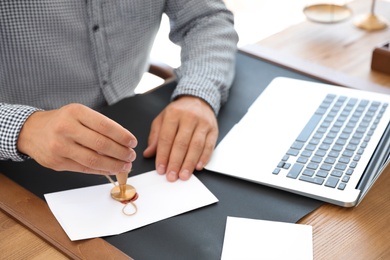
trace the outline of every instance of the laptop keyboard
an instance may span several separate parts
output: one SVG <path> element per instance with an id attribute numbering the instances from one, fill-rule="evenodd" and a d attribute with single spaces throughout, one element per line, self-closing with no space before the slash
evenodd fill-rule
<path id="1" fill-rule="evenodd" d="M 299 135 L 280 161 L 272 173 L 278 175 L 283 171 L 287 171 L 286 177 L 341 190 L 344 190 L 349 180 L 360 160 L 388 104 L 374 101 L 362 100 L 329 94 L 325 98 Z"/>

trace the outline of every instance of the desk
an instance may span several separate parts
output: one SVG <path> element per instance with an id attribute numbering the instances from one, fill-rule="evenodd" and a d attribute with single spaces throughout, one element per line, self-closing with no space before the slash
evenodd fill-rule
<path id="1" fill-rule="evenodd" d="M 354 0 L 349 5 L 355 15 L 351 18 L 343 22 L 334 24 L 322 24 L 310 22 L 305 22 L 294 25 L 289 28 L 264 39 L 256 44 L 262 47 L 270 49 L 281 56 L 277 58 L 281 61 L 284 59 L 297 58 L 304 60 L 307 64 L 301 65 L 301 69 L 307 70 L 311 67 L 305 65 L 309 64 L 314 67 L 321 66 L 327 68 L 327 73 L 333 73 L 329 77 L 339 76 L 342 74 L 355 78 L 354 87 L 368 89 L 381 92 L 390 92 L 390 75 L 370 70 L 372 52 L 375 47 L 390 41 L 390 26 L 384 30 L 372 32 L 368 32 L 357 28 L 353 25 L 353 19 L 360 14 L 365 14 L 369 12 L 371 1 L 363 0 Z M 390 24 L 390 1 L 377 1 L 376 8 L 378 14 L 387 18 Z M 373 85 L 376 85 L 386 86 L 385 90 Z"/>
<path id="2" fill-rule="evenodd" d="M 0 259 L 25 259 L 37 257 L 43 259 L 67 259 L 62 253 L 57 250 L 44 240 L 31 231 L 14 219 L 1 210 L 0 211 L 0 248 L 1 252 Z"/>
<path id="3" fill-rule="evenodd" d="M 342 85 L 386 93 L 390 93 L 390 75 L 372 71 L 370 68 L 372 52 L 375 47 L 390 40 L 390 29 L 374 32 L 368 32 L 355 28 L 350 20 L 338 24 L 328 25 L 305 22 L 298 24 L 265 39 L 252 46 L 243 47 L 250 53 L 264 57 L 282 65 L 291 66 L 298 70 L 303 70 L 310 74 L 315 74 L 328 80 Z M 390 228 L 388 224 L 390 220 L 390 166 L 385 171 L 361 203 L 355 208 L 348 209 L 326 204 L 300 220 L 299 223 L 313 226 L 314 259 L 390 259 Z M 357 0 L 350 4 L 354 14 L 363 14 L 369 11 L 371 1 Z M 377 1 L 377 10 L 382 16 L 390 18 L 390 2 Z"/>
<path id="4" fill-rule="evenodd" d="M 389 30 L 372 33 L 368 33 L 354 28 L 350 20 L 336 25 L 322 25 L 304 22 L 259 42 L 257 46 L 250 46 L 243 48 L 255 55 L 266 56 L 285 64 L 292 61 L 299 66 L 295 69 L 315 69 L 315 72 L 331 71 L 330 76 L 343 85 L 349 86 L 358 79 L 357 87 L 383 92 L 390 92 L 390 76 L 370 71 L 371 52 L 374 46 L 389 39 Z M 390 257 L 390 250 L 388 244 L 390 237 L 390 228 L 387 224 L 389 220 L 390 206 L 390 193 L 388 189 L 390 183 L 389 170 L 388 168 L 358 208 L 347 209 L 329 205 L 325 205 L 302 219 L 300 223 L 309 224 L 313 226 L 314 251 L 315 259 L 385 259 Z M 28 248 L 28 256 L 55 259 L 66 259 L 63 255 L 32 233 L 0 211 L 0 249 L 2 253 L 0 257 L 21 258 L 27 257 L 27 251 L 17 250 L 28 245 L 34 245 Z M 369 9 L 369 1 L 360 0 L 352 3 L 352 8 L 359 7 L 359 13 L 366 13 Z M 325 69 L 315 66 L 305 66 L 309 63 L 327 67 Z M 390 4 L 379 1 L 378 6 Z M 344 74 L 350 74 L 353 78 L 344 77 Z M 329 38 L 329 34 L 340 41 Z M 16 244 L 10 245 L 10 238 Z M 389 9 L 381 8 L 381 12 Z M 298 62 L 296 58 L 304 59 Z M 343 33 L 345 29 L 349 33 Z M 390 17 L 389 11 L 386 16 Z"/>

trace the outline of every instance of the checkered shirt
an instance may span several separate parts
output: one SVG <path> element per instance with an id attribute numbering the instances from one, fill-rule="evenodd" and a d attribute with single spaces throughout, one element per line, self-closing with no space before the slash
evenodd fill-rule
<path id="1" fill-rule="evenodd" d="M 173 93 L 172 99 L 182 95 L 191 95 L 199 97 L 207 101 L 217 114 L 222 104 L 227 100 L 229 88 L 233 79 L 235 51 L 238 38 L 233 25 L 233 16 L 221 0 L 47 0 L 0 0 L 0 159 L 24 160 L 28 157 L 18 152 L 16 146 L 19 133 L 26 119 L 36 110 L 54 109 L 70 103 L 80 103 L 95 109 L 107 105 L 113 104 L 126 97 L 134 96 L 134 90 L 143 74 L 148 68 L 148 58 L 164 12 L 169 17 L 171 27 L 169 38 L 181 47 L 181 66 L 175 70 L 179 84 Z"/>

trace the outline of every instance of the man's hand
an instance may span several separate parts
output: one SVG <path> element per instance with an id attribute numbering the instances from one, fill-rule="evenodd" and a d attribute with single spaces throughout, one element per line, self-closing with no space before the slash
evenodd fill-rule
<path id="1" fill-rule="evenodd" d="M 218 135 L 218 127 L 216 118 L 214 112 L 208 104 L 199 98 L 188 96 L 183 96 L 169 104 L 153 121 L 148 141 L 148 146 L 143 153 L 145 157 L 150 157 L 156 155 L 156 169 L 159 174 L 166 174 L 169 181 L 175 181 L 179 178 L 185 180 L 190 178 L 194 170 L 201 170 L 209 160 L 214 149 Z"/>
<path id="2" fill-rule="evenodd" d="M 127 130 L 112 120 L 97 112 L 83 105 L 77 104 L 70 104 L 59 109 L 48 111 L 39 111 L 32 114 L 26 121 L 21 130 L 18 140 L 17 146 L 19 151 L 31 157 L 44 166 L 59 171 L 64 171 L 64 170 L 95 174 L 115 174 L 122 171 L 129 172 L 132 167 L 132 163 L 136 157 L 134 149 L 137 144 L 136 138 Z"/>

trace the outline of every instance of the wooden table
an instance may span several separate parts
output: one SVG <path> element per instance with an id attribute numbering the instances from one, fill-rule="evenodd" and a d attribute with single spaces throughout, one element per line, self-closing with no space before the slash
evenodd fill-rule
<path id="1" fill-rule="evenodd" d="M 390 28 L 381 31 L 369 32 L 358 29 L 353 24 L 353 19 L 336 24 L 318 24 L 306 21 L 296 25 L 260 41 L 255 45 L 245 46 L 243 49 L 250 53 L 263 57 L 271 61 L 317 77 L 339 85 L 364 89 L 390 94 L 390 75 L 371 70 L 371 59 L 374 48 L 390 40 Z M 314 259 L 390 259 L 390 166 L 385 171 L 360 204 L 354 208 L 344 208 L 332 205 L 326 204 L 299 221 L 299 223 L 313 225 Z M 362 0 L 356 0 L 349 4 L 355 14 L 364 14 L 370 10 L 370 1 Z M 381 15 L 390 19 L 390 2 L 377 1 L 377 10 Z"/>
<path id="2" fill-rule="evenodd" d="M 370 69 L 371 57 L 373 49 L 383 43 L 390 40 L 390 29 L 376 32 L 368 32 L 355 28 L 352 22 L 353 18 L 342 23 L 329 25 L 311 23 L 306 21 L 296 25 L 263 40 L 254 45 L 246 46 L 242 49 L 254 55 L 258 55 L 283 66 L 291 67 L 301 72 L 327 79 L 337 84 L 386 93 L 390 93 L 390 76 Z M 326 204 L 302 219 L 299 223 L 313 225 L 314 259 L 390 259 L 390 194 L 390 167 L 388 167 L 374 186 L 358 207 L 349 209 Z M 21 259 L 30 258 L 67 259 L 64 255 L 34 233 L 4 212 L 0 210 L 0 259 Z M 364 0 L 355 0 L 350 5 L 355 15 L 369 12 L 370 8 L 370 1 Z M 390 1 L 377 1 L 378 14 L 390 18 Z"/>
<path id="3" fill-rule="evenodd" d="M 63 254 L 53 247 L 43 239 L 41 238 L 4 212 L 0 209 L 0 259 L 31 259 L 35 257 L 42 259 L 67 259 Z"/>
<path id="4" fill-rule="evenodd" d="M 390 75 L 371 70 L 371 59 L 374 48 L 390 41 L 390 1 L 377 1 L 376 8 L 378 14 L 388 19 L 389 23 L 389 27 L 383 30 L 370 32 L 357 28 L 354 24 L 356 17 L 360 15 L 369 13 L 371 1 L 363 0 L 355 0 L 349 4 L 354 14 L 350 19 L 336 24 L 320 24 L 307 21 L 292 26 L 285 30 L 275 34 L 257 43 L 257 45 L 263 48 L 268 48 L 274 52 L 274 56 L 281 62 L 286 59 L 292 58 L 302 60 L 307 62 L 298 69 L 305 70 L 311 73 L 311 69 L 322 67 L 326 68 L 326 73 L 331 73 L 331 75 L 322 75 L 330 78 L 347 76 L 353 78 L 355 81 L 351 87 L 368 89 L 381 92 L 390 92 Z M 386 88 L 374 86 L 375 84 L 385 86 Z M 290 64 L 297 67 L 297 64 Z M 295 59 L 294 63 L 299 63 Z"/>

